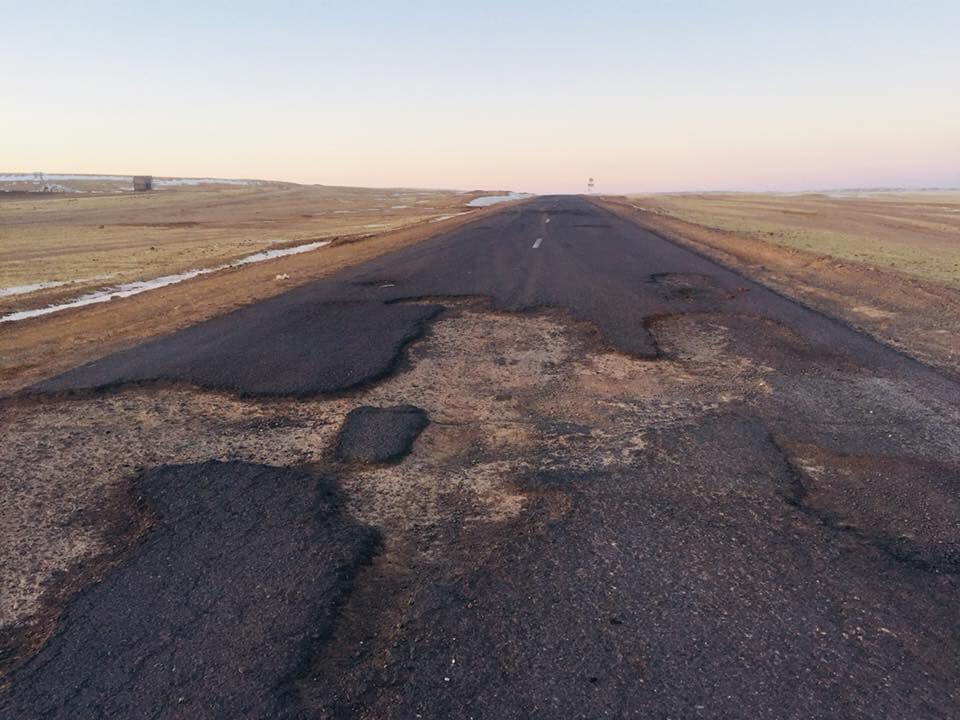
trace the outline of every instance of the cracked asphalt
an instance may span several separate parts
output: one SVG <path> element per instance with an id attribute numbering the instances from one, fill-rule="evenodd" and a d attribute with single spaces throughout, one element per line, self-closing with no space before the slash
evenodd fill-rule
<path id="1" fill-rule="evenodd" d="M 543 197 L 285 294 L 52 378 L 0 405 L 7 418 L 29 418 L 0 458 L 5 476 L 28 478 L 30 462 L 66 487 L 103 475 L 146 528 L 134 543 L 91 521 L 105 549 L 76 554 L 90 570 L 76 593 L 38 599 L 51 630 L 30 645 L 13 632 L 0 710 L 10 718 L 431 718 L 960 718 L 960 607 L 960 384 L 948 376 L 577 197 Z M 103 429 L 128 426 L 147 426 L 157 445 L 156 460 L 126 459 L 127 439 L 110 446 Z M 35 447 L 65 447 L 67 428 L 91 449 L 65 472 Z M 177 418 L 191 418 L 194 441 L 164 442 Z M 40 561 L 24 570 L 55 584 Z M 73 533 L 72 505 L 55 527 Z"/>

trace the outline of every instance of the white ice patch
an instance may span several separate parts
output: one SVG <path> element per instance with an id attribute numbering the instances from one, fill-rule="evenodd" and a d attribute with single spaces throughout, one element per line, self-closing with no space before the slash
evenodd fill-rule
<path id="1" fill-rule="evenodd" d="M 217 267 L 190 270 L 182 273 L 155 278 L 151 280 L 126 283 L 113 288 L 88 293 L 68 302 L 31 310 L 19 311 L 0 317 L 0 322 L 13 322 L 50 314 L 68 309 L 106 302 L 114 299 L 130 297 L 150 290 L 164 287 L 182 282 L 202 275 L 286 256 L 304 253 L 329 245 L 331 241 L 318 241 L 297 246 L 260 252 Z"/>
<path id="2" fill-rule="evenodd" d="M 466 206 L 475 207 L 484 207 L 504 202 L 529 198 L 534 195 L 527 193 L 510 192 L 505 195 L 485 196 L 476 198 L 468 202 Z"/>
<path id="3" fill-rule="evenodd" d="M 50 281 L 16 286 L 12 286 L 4 288 L 0 288 L 0 297 L 6 297 L 30 293 L 45 289 L 57 287 L 67 284 L 70 281 Z"/>
<path id="4" fill-rule="evenodd" d="M 7 297 L 36 292 L 42 290 L 74 284 L 84 283 L 109 279 L 114 274 L 108 274 L 72 280 L 54 281 L 45 281 L 22 285 L 0 288 L 0 297 Z"/>
<path id="5" fill-rule="evenodd" d="M 240 259 L 229 264 L 213 269 L 215 270 L 241 266 L 264 261 L 280 257 L 299 254 L 311 251 L 330 244 L 331 241 L 318 241 L 312 243 L 286 248 L 277 249 L 260 252 Z"/>
<path id="6" fill-rule="evenodd" d="M 87 187 L 83 183 L 113 183 L 123 186 L 119 189 L 132 189 L 133 175 L 99 175 L 43 173 L 0 173 L 0 186 L 6 185 L 27 184 L 40 188 L 45 186 L 50 190 L 69 192 L 78 190 L 72 187 L 61 185 L 57 183 L 80 183 L 80 187 Z M 264 181 L 247 179 L 153 177 L 153 184 L 155 188 L 164 187 L 213 185 L 244 186 L 262 185 Z"/>
<path id="7" fill-rule="evenodd" d="M 0 174 L 0 182 L 44 182 L 49 180 L 58 181 L 73 181 L 77 180 L 100 181 L 132 181 L 132 176 L 104 175 L 62 174 L 32 173 L 27 174 Z"/>
<path id="8" fill-rule="evenodd" d="M 244 179 L 192 178 L 154 178 L 153 183 L 155 187 L 186 186 L 195 186 L 211 184 L 244 186 L 261 184 L 261 181 Z"/>
<path id="9" fill-rule="evenodd" d="M 429 221 L 430 223 L 434 223 L 453 218 L 462 215 L 466 214 L 471 211 L 464 211 L 462 212 L 445 215 L 434 218 Z"/>

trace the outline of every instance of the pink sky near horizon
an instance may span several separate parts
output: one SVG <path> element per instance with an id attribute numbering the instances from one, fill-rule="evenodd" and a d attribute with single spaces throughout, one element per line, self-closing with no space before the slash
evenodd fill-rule
<path id="1" fill-rule="evenodd" d="M 490 1 L 482 14 L 431 0 L 415 6 L 393 3 L 265 6 L 249 1 L 199 8 L 190 3 L 100 2 L 37 6 L 0 0 L 5 20 L 0 32 L 0 59 L 8 68 L 0 117 L 0 172 L 73 172 L 257 178 L 334 185 L 508 189 L 537 192 L 582 192 L 591 176 L 601 192 L 705 190 L 792 190 L 861 187 L 960 187 L 960 50 L 960 6 L 945 1 L 910 5 L 879 1 L 868 9 L 818 1 L 790 10 L 748 0 L 725 3 L 651 0 L 628 4 L 604 0 L 589 9 L 542 1 L 518 5 Z"/>

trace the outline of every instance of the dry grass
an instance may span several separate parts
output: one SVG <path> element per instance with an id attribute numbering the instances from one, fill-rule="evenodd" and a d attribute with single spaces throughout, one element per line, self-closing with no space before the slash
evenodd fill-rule
<path id="1" fill-rule="evenodd" d="M 327 238 L 364 235 L 400 228 L 462 211 L 464 203 L 476 195 L 453 192 L 266 184 L 248 187 L 207 186 L 175 188 L 140 194 L 0 196 L 0 288 L 47 282 L 71 281 L 71 285 L 17 296 L 0 297 L 0 312 L 38 307 L 90 289 L 181 272 L 192 268 L 216 266 L 268 248 Z"/>
<path id="2" fill-rule="evenodd" d="M 931 192 L 927 193 L 876 193 L 867 195 L 695 194 L 630 197 L 631 201 L 643 208 L 713 229 L 732 232 L 786 247 L 887 269 L 908 275 L 960 287 L 960 192 Z"/>

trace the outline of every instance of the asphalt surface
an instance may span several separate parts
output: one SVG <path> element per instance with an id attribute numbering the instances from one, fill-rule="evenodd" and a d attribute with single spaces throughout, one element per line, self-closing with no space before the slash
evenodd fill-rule
<path id="1" fill-rule="evenodd" d="M 399 460 L 409 452 L 414 442 L 429 422 L 427 414 L 423 409 L 408 405 L 382 408 L 366 406 L 355 408 L 348 413 L 337 439 L 337 454 L 342 460 L 372 463 L 384 463 Z"/>
<path id="2" fill-rule="evenodd" d="M 142 717 L 805 718 L 960 718 L 960 607 L 960 389 L 956 381 L 706 259 L 628 223 L 580 198 L 544 197 L 287 294 L 63 374 L 30 390 L 35 393 L 119 392 L 130 383 L 179 382 L 246 395 L 344 397 L 404 369 L 405 351 L 444 310 L 472 298 L 487 312 L 517 315 L 559 311 L 560 322 L 596 328 L 594 351 L 683 365 L 687 383 L 713 371 L 709 361 L 686 365 L 663 323 L 680 318 L 722 333 L 730 352 L 765 374 L 751 400 L 706 406 L 697 417 L 616 415 L 612 422 L 643 427 L 643 444 L 600 462 L 588 420 L 531 417 L 544 440 L 511 479 L 528 499 L 522 513 L 502 522 L 465 526 L 457 504 L 424 535 L 387 536 L 348 517 L 332 498 L 351 468 L 337 459 L 400 460 L 423 427 L 421 414 L 401 412 L 413 425 L 390 422 L 390 412 L 365 409 L 349 416 L 327 466 L 297 470 L 219 464 L 157 469 L 136 483 L 161 521 L 102 582 L 74 597 L 44 650 L 10 675 L 4 717 Z M 202 600 L 203 610 L 177 607 L 186 586 Z"/>

